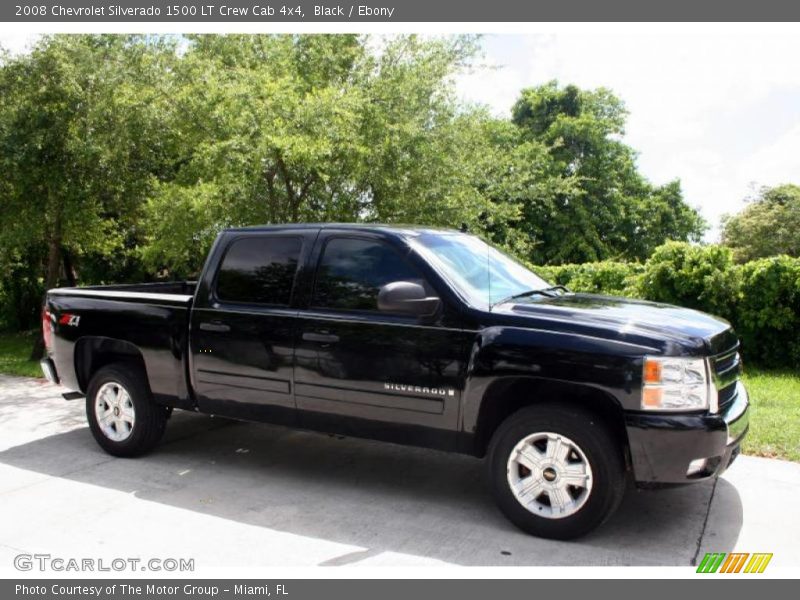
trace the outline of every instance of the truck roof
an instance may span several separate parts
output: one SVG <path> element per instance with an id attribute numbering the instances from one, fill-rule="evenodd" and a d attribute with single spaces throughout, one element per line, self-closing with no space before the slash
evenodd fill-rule
<path id="1" fill-rule="evenodd" d="M 458 229 L 444 227 L 411 225 L 392 225 L 376 223 L 286 223 L 284 224 L 258 225 L 225 229 L 225 233 L 233 233 L 243 231 L 278 231 L 286 229 L 329 229 L 362 231 L 366 230 L 383 232 L 398 235 L 410 235 L 422 233 L 460 233 Z"/>

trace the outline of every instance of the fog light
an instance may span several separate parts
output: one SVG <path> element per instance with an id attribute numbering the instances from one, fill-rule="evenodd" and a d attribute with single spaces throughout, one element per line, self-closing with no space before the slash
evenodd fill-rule
<path id="1" fill-rule="evenodd" d="M 691 461 L 687 470 L 686 475 L 689 476 L 695 475 L 704 471 L 706 468 L 708 461 L 705 457 L 700 459 L 696 459 Z"/>

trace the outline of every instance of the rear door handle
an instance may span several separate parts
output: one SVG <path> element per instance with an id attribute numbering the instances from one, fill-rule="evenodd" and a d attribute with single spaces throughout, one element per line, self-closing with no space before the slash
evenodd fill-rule
<path id="1" fill-rule="evenodd" d="M 210 322 L 201 322 L 199 326 L 200 330 L 204 331 L 213 332 L 230 332 L 230 326 L 220 321 L 212 321 Z"/>
<path id="2" fill-rule="evenodd" d="M 302 335 L 302 339 L 305 341 L 329 344 L 338 342 L 339 338 L 336 334 L 331 334 L 311 332 L 307 332 Z"/>

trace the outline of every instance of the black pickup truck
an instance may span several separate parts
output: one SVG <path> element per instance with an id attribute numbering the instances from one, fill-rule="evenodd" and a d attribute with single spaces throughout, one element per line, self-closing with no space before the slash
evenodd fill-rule
<path id="1" fill-rule="evenodd" d="M 41 365 L 48 378 L 69 388 L 66 398 L 85 397 L 90 430 L 102 448 L 115 456 L 137 456 L 157 445 L 173 408 L 426 447 L 484 457 L 493 493 L 502 511 L 514 524 L 535 535 L 564 539 L 580 536 L 604 522 L 620 503 L 628 480 L 648 486 L 696 482 L 720 475 L 736 456 L 748 426 L 748 396 L 740 380 L 741 366 L 737 338 L 727 322 L 702 313 L 669 305 L 572 292 L 549 283 L 473 235 L 443 229 L 326 224 L 269 226 L 223 231 L 213 245 L 199 281 L 51 289 L 42 315 L 47 355 Z"/>

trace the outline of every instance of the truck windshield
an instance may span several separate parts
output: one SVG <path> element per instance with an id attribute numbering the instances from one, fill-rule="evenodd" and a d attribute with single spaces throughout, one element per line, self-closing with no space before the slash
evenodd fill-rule
<path id="1" fill-rule="evenodd" d="M 409 238 L 411 245 L 424 257 L 454 286 L 474 305 L 492 305 L 518 295 L 539 290 L 546 290 L 551 288 L 550 284 L 508 256 L 474 236 L 455 232 L 424 232 Z"/>

